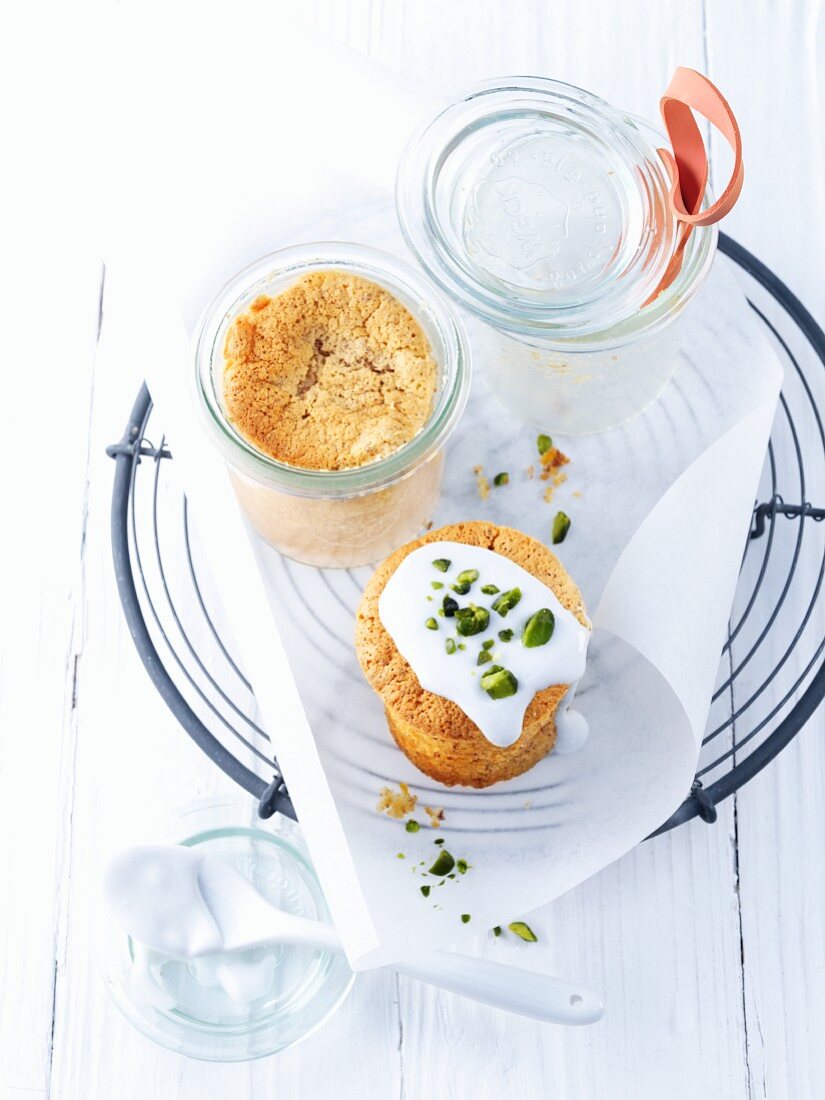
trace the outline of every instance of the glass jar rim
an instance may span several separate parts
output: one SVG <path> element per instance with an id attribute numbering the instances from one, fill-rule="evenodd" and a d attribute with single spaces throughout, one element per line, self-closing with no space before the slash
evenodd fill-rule
<path id="1" fill-rule="evenodd" d="M 517 76 L 488 80 L 475 85 L 430 113 L 411 135 L 400 160 L 396 179 L 396 206 L 402 233 L 430 277 L 452 298 L 501 331 L 553 348 L 619 346 L 667 323 L 699 289 L 710 268 L 718 233 L 714 226 L 694 230 L 687 242 L 682 270 L 670 286 L 653 300 L 649 298 L 667 269 L 677 241 L 677 226 L 668 204 L 669 178 L 658 150 L 669 143 L 650 123 L 617 109 L 584 89 L 545 77 Z M 447 159 L 487 127 L 522 117 L 556 119 L 560 110 L 567 124 L 578 127 L 585 138 L 593 138 L 592 118 L 629 164 L 640 194 L 652 204 L 658 229 L 640 236 L 655 250 L 649 255 L 640 252 L 606 295 L 569 302 L 541 293 L 519 295 L 512 283 L 477 276 L 477 268 L 451 244 L 435 194 Z M 708 192 L 704 206 L 713 201 Z"/>
<path id="2" fill-rule="evenodd" d="M 205 309 L 196 329 L 194 374 L 197 402 L 204 414 L 207 431 L 228 463 L 239 472 L 271 487 L 299 496 L 334 499 L 358 496 L 389 486 L 403 479 L 438 451 L 458 421 L 468 399 L 471 366 L 467 337 L 454 307 L 420 271 L 390 254 L 366 245 L 340 241 L 322 241 L 289 246 L 270 252 L 243 268 L 227 281 Z M 243 308 L 240 304 L 275 279 L 297 278 L 313 270 L 341 270 L 351 272 L 384 287 L 404 304 L 424 329 L 442 375 L 437 402 L 425 425 L 413 438 L 391 454 L 364 465 L 336 470 L 314 469 L 289 465 L 259 450 L 237 430 L 226 415 L 215 382 L 214 362 L 224 352 L 219 343 L 228 324 Z M 433 347 L 433 331 L 442 347 Z"/>

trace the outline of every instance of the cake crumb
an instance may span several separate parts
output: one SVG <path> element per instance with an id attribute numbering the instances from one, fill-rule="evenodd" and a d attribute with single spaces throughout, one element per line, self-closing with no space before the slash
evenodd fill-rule
<path id="1" fill-rule="evenodd" d="M 527 479 L 531 481 L 534 477 L 535 470 L 532 464 L 527 467 L 526 472 Z"/>
<path id="2" fill-rule="evenodd" d="M 552 482 L 545 488 L 543 500 L 547 503 L 552 502 L 554 491 L 562 485 L 567 479 L 567 474 L 562 471 L 561 467 L 568 465 L 572 460 L 555 446 L 550 446 L 541 456 L 541 467 L 540 476 L 541 480 Z"/>
<path id="3" fill-rule="evenodd" d="M 488 479 L 483 475 L 483 466 L 477 465 L 473 469 L 476 479 L 477 489 L 480 497 L 483 501 L 488 499 L 490 491 L 490 487 Z"/>
<path id="4" fill-rule="evenodd" d="M 571 493 L 572 497 L 577 498 L 583 498 L 583 493 L 579 490 L 577 490 Z"/>
<path id="5" fill-rule="evenodd" d="M 387 786 L 382 787 L 379 793 L 379 801 L 376 808 L 378 812 L 385 812 L 391 817 L 399 820 L 408 814 L 413 812 L 417 803 L 417 796 L 411 793 L 406 783 L 399 782 L 400 792 L 393 791 L 391 787 Z"/>
<path id="6" fill-rule="evenodd" d="M 553 497 L 555 490 L 561 486 L 567 479 L 567 475 L 561 471 L 556 471 L 552 479 L 552 484 L 546 486 L 544 493 L 543 498 L 546 503 L 552 502 Z"/>
<path id="7" fill-rule="evenodd" d="M 541 457 L 541 461 L 542 469 L 540 474 L 541 480 L 547 480 L 554 476 L 554 471 L 560 467 L 570 463 L 570 458 L 556 447 L 552 445 Z"/>
<path id="8" fill-rule="evenodd" d="M 445 814 L 443 808 L 433 808 L 425 805 L 424 809 L 430 819 L 430 823 L 433 828 L 438 828 L 445 819 Z"/>

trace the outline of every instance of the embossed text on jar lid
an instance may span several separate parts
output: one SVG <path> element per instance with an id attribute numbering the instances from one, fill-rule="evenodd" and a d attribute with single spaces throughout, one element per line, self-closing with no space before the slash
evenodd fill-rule
<path id="1" fill-rule="evenodd" d="M 585 91 L 549 79 L 522 77 L 480 84 L 430 118 L 411 138 L 398 172 L 398 212 L 406 238 L 430 274 L 446 289 L 479 315 L 502 327 L 569 336 L 585 335 L 608 328 L 636 314 L 661 279 L 673 250 L 676 228 L 667 206 L 668 178 L 656 149 L 657 137 L 649 128 Z"/>

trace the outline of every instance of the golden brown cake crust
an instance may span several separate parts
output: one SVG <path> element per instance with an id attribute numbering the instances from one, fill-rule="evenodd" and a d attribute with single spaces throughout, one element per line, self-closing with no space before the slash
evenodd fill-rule
<path id="1" fill-rule="evenodd" d="M 468 522 L 443 527 L 401 547 L 380 565 L 366 586 L 356 619 L 356 652 L 367 680 L 384 702 L 390 729 L 398 745 L 421 771 L 446 785 L 486 786 L 526 772 L 553 748 L 556 736 L 554 718 L 556 709 L 569 685 L 552 686 L 537 693 L 527 707 L 521 736 L 515 744 L 505 749 L 492 745 L 456 703 L 424 690 L 381 622 L 377 604 L 383 588 L 402 560 L 417 547 L 436 541 L 449 541 L 487 548 L 511 559 L 551 588 L 563 606 L 572 612 L 583 625 L 590 627 L 580 592 L 562 565 L 546 546 L 517 530 L 483 522 Z"/>
<path id="2" fill-rule="evenodd" d="M 416 436 L 430 418 L 438 371 L 425 335 L 410 311 L 385 288 L 348 272 L 331 269 L 307 273 L 276 297 L 259 296 L 229 327 L 224 352 L 223 396 L 229 420 L 261 451 L 283 462 L 302 468 L 334 470 L 361 466 L 391 454 Z"/>

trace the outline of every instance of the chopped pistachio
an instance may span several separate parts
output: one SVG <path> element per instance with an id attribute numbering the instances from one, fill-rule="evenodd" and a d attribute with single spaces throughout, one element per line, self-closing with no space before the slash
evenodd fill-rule
<path id="1" fill-rule="evenodd" d="M 445 574 L 451 565 L 451 560 L 442 558 L 433 560 L 432 564 L 435 568 Z"/>
<path id="2" fill-rule="evenodd" d="M 469 866 L 466 860 L 462 859 L 458 859 L 456 862 L 456 867 L 459 873 L 464 875 L 467 871 Z"/>
<path id="3" fill-rule="evenodd" d="M 450 655 L 454 654 L 456 651 L 456 641 L 452 638 L 447 638 L 445 641 L 445 649 L 447 654 Z"/>
<path id="4" fill-rule="evenodd" d="M 466 651 L 466 644 L 462 642 L 459 642 L 457 648 L 462 651 Z"/>
<path id="5" fill-rule="evenodd" d="M 547 644 L 552 636 L 554 630 L 555 620 L 552 611 L 547 608 L 541 608 L 532 615 L 525 624 L 521 638 L 522 644 L 528 648 L 534 648 Z"/>
<path id="6" fill-rule="evenodd" d="M 405 854 L 401 852 L 397 853 L 397 858 L 402 860 L 406 858 Z"/>
<path id="7" fill-rule="evenodd" d="M 537 942 L 538 938 L 529 926 L 524 921 L 515 921 L 508 924 L 509 930 L 527 942 Z"/>
<path id="8" fill-rule="evenodd" d="M 415 819 L 411 819 L 406 822 L 405 828 L 408 833 L 414 833 L 419 831 L 420 825 Z"/>
<path id="9" fill-rule="evenodd" d="M 548 451 L 552 448 L 553 444 L 552 438 L 548 435 L 544 434 L 540 434 L 537 438 L 537 443 L 538 453 L 543 456 Z"/>
<path id="10" fill-rule="evenodd" d="M 429 896 L 431 887 L 428 885 L 422 885 L 420 888 L 421 893 L 425 898 Z"/>
<path id="11" fill-rule="evenodd" d="M 501 472 L 494 476 L 493 483 L 496 487 L 504 486 L 509 484 L 509 473 L 505 472 Z"/>
<path id="12" fill-rule="evenodd" d="M 439 846 L 444 844 L 446 840 L 442 837 L 434 840 L 434 844 Z"/>
<path id="13" fill-rule="evenodd" d="M 464 924 L 469 923 L 471 919 L 471 915 L 466 913 L 461 915 L 461 922 Z"/>
<path id="14" fill-rule="evenodd" d="M 501 641 L 506 643 L 511 641 L 514 635 L 514 630 L 507 628 L 509 629 L 504 629 L 498 632 L 498 636 Z"/>
<path id="15" fill-rule="evenodd" d="M 493 926 L 492 932 L 495 937 L 499 937 L 502 932 L 501 926 Z"/>
<path id="16" fill-rule="evenodd" d="M 457 582 L 461 584 L 472 584 L 479 578 L 479 574 L 478 570 L 473 569 L 469 569 L 458 573 Z"/>
<path id="17" fill-rule="evenodd" d="M 521 591 L 517 586 L 500 594 L 497 599 L 493 602 L 492 607 L 501 617 L 506 617 L 509 611 L 517 605 L 521 599 L 522 595 Z"/>
<path id="18" fill-rule="evenodd" d="M 487 639 L 482 645 L 482 650 L 487 650 L 492 649 L 495 643 L 494 639 Z"/>
<path id="19" fill-rule="evenodd" d="M 457 633 L 465 637 L 470 636 L 483 632 L 488 627 L 490 615 L 487 609 L 471 604 L 467 607 L 459 609 L 455 614 Z"/>
<path id="20" fill-rule="evenodd" d="M 460 595 L 466 595 L 471 589 L 471 582 L 457 582 L 450 585 L 451 590 Z"/>
<path id="21" fill-rule="evenodd" d="M 431 617 L 426 620 L 425 625 L 428 629 L 433 630 L 438 630 L 438 624 L 435 618 Z"/>
<path id="22" fill-rule="evenodd" d="M 482 675 L 480 682 L 482 689 L 493 699 L 502 699 L 514 695 L 518 689 L 518 681 L 510 671 L 496 665 L 494 665 Z"/>
<path id="23" fill-rule="evenodd" d="M 487 649 L 483 649 L 478 653 L 477 664 L 478 666 L 482 665 L 492 660 L 492 654 Z"/>
<path id="24" fill-rule="evenodd" d="M 554 518 L 552 526 L 552 542 L 554 546 L 561 543 L 565 540 L 571 524 L 571 520 L 565 513 L 560 511 Z"/>
<path id="25" fill-rule="evenodd" d="M 429 869 L 429 873 L 438 877 L 443 877 L 453 870 L 455 862 L 450 852 L 442 848 L 433 864 Z"/>
<path id="26" fill-rule="evenodd" d="M 431 581 L 431 587 L 435 590 L 439 590 L 444 588 L 444 583 L 437 581 Z"/>
<path id="27" fill-rule="evenodd" d="M 487 595 L 495 595 L 499 593 L 500 589 L 496 585 L 492 584 L 487 584 L 481 587 L 481 592 Z"/>
<path id="28" fill-rule="evenodd" d="M 459 607 L 458 602 L 452 597 L 446 594 L 443 599 L 443 607 L 442 605 L 443 612 L 446 617 L 453 617 L 456 613 Z"/>

